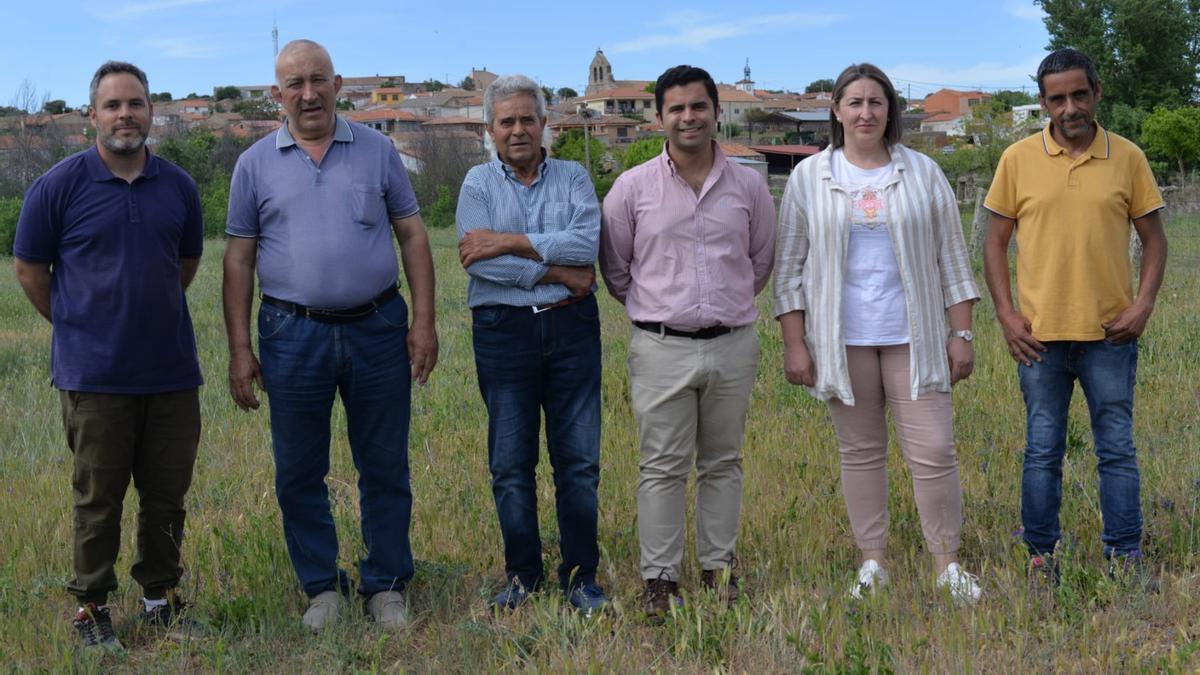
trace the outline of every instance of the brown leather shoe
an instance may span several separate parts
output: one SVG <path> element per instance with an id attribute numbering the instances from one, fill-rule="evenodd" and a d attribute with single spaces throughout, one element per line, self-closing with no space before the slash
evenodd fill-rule
<path id="1" fill-rule="evenodd" d="M 703 570 L 701 576 L 701 581 L 704 587 L 716 593 L 718 598 L 724 601 L 727 605 L 731 606 L 735 604 L 740 596 L 739 579 L 727 569 Z"/>
<path id="2" fill-rule="evenodd" d="M 682 605 L 682 600 L 679 596 L 677 582 L 662 578 L 645 580 L 645 590 L 642 598 L 644 611 L 649 619 L 655 623 L 661 623 L 670 612 L 672 603 Z"/>

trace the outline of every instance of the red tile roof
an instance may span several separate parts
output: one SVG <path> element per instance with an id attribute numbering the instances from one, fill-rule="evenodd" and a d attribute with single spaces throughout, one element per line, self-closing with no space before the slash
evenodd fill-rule
<path id="1" fill-rule="evenodd" d="M 448 117 L 432 118 L 422 123 L 423 126 L 446 125 L 459 125 L 482 126 L 487 126 L 483 120 L 461 116 L 450 116 Z"/>
<path id="2" fill-rule="evenodd" d="M 756 146 L 748 146 L 753 150 L 762 154 L 778 154 L 800 156 L 809 156 L 817 154 L 820 150 L 819 146 L 809 145 L 754 145 Z"/>

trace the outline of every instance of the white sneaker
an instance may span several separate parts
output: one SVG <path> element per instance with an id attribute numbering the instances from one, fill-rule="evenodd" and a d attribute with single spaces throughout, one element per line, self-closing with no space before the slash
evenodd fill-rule
<path id="1" fill-rule="evenodd" d="M 320 632 L 337 621 L 340 612 L 341 596 L 337 591 L 325 591 L 312 598 L 302 620 L 303 624 L 315 633 Z"/>
<path id="2" fill-rule="evenodd" d="M 974 605 L 982 595 L 982 591 L 979 585 L 977 576 L 967 573 L 957 562 L 949 564 L 937 578 L 937 587 L 947 589 L 955 602 L 961 605 Z"/>
<path id="3" fill-rule="evenodd" d="M 372 595 L 367 602 L 367 609 L 374 622 L 385 628 L 403 628 L 407 623 L 408 617 L 405 599 L 402 593 L 394 591 L 383 591 Z"/>
<path id="4" fill-rule="evenodd" d="M 869 559 L 862 564 L 857 573 L 856 581 L 849 590 L 849 596 L 855 600 L 860 600 L 867 594 L 873 593 L 877 589 L 887 585 L 889 578 L 888 572 L 875 560 Z"/>

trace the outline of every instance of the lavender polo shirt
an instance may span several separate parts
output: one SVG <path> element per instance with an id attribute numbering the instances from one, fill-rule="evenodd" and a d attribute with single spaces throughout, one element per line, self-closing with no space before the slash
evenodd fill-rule
<path id="1" fill-rule="evenodd" d="M 238 159 L 232 179 L 226 233 L 233 237 L 257 238 L 257 268 L 261 292 L 276 298 L 320 308 L 345 308 L 364 304 L 398 281 L 399 270 L 390 220 L 415 215 L 419 209 L 401 159 L 388 138 L 370 128 L 337 117 L 334 139 L 318 167 L 296 143 L 285 124 L 274 134 L 259 140 Z"/>
<path id="2" fill-rule="evenodd" d="M 665 146 L 662 155 L 621 174 L 604 200 L 600 248 L 601 269 L 609 292 L 624 304 L 632 321 L 661 322 L 679 330 L 692 330 L 719 325 L 735 327 L 751 324 L 757 315 L 753 297 L 765 286 L 773 265 L 775 218 L 775 206 L 765 181 L 755 170 L 729 162 L 719 146 L 714 143 L 714 163 L 698 195 L 676 171 Z"/>

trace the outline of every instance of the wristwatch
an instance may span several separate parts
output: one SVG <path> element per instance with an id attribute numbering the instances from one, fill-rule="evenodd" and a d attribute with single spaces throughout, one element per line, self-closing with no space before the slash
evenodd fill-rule
<path id="1" fill-rule="evenodd" d="M 952 330 L 950 333 L 950 337 L 959 337 L 965 340 L 966 342 L 971 343 L 974 337 L 973 332 L 969 329 L 965 329 L 963 330 Z"/>

